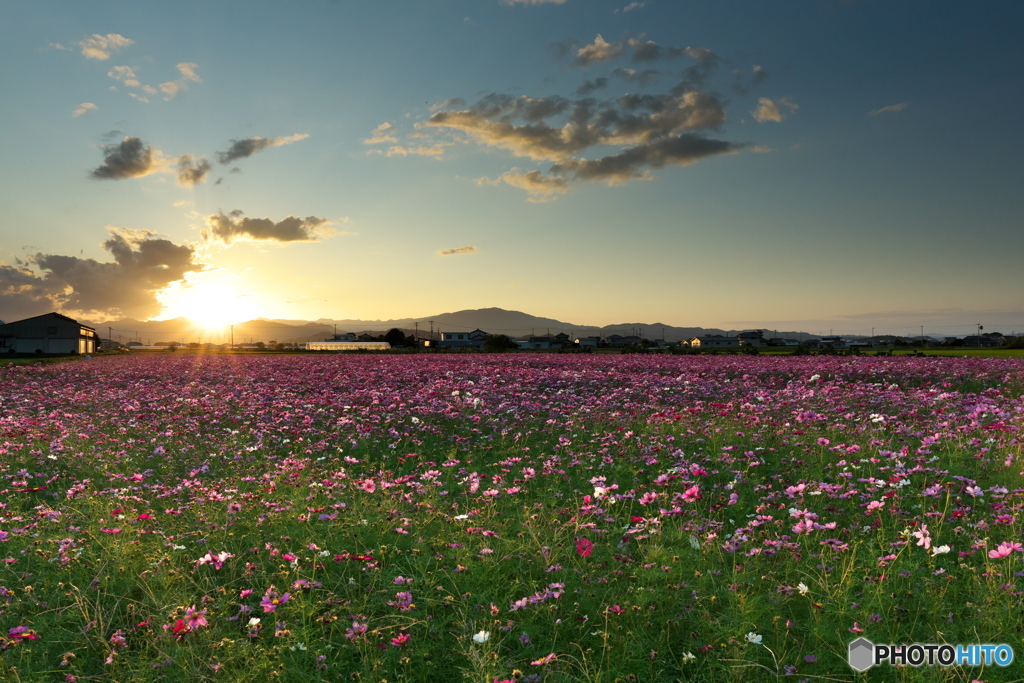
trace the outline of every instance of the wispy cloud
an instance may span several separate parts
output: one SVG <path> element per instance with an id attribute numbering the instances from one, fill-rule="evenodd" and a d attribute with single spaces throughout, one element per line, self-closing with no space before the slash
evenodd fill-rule
<path id="1" fill-rule="evenodd" d="M 245 218 L 242 212 L 236 210 L 227 215 L 221 213 L 210 215 L 205 218 L 206 228 L 201 232 L 205 240 L 216 240 L 229 244 L 240 239 L 255 241 L 280 242 L 316 241 L 333 234 L 327 219 L 312 216 L 305 218 L 291 216 L 276 222 L 269 218 Z"/>
<path id="2" fill-rule="evenodd" d="M 105 60 L 110 58 L 112 54 L 119 52 L 124 48 L 134 44 L 134 41 L 118 34 L 108 34 L 104 35 L 94 34 L 86 37 L 78 43 L 82 53 L 86 58 L 98 60 Z"/>
<path id="3" fill-rule="evenodd" d="M 467 245 L 461 247 L 437 250 L 438 255 L 443 256 L 465 255 L 477 253 L 477 247 L 474 245 Z"/>
<path id="4" fill-rule="evenodd" d="M 198 83 L 202 81 L 196 72 L 198 65 L 194 63 L 177 63 L 176 67 L 180 73 L 180 77 L 173 81 L 169 81 L 161 84 L 160 89 L 165 95 L 164 99 L 168 101 L 175 98 L 182 92 L 188 88 L 191 83 Z"/>
<path id="5" fill-rule="evenodd" d="M 635 1 L 630 3 L 621 9 L 622 13 L 626 13 L 645 7 L 646 2 Z M 619 12 L 620 10 L 615 10 L 615 12 Z"/>
<path id="6" fill-rule="evenodd" d="M 395 127 L 387 121 L 377 126 L 372 132 L 369 138 L 363 140 L 363 143 L 369 145 L 393 143 L 397 143 L 399 138 L 395 137 Z"/>
<path id="7" fill-rule="evenodd" d="M 227 150 L 215 153 L 220 164 L 228 164 L 236 160 L 249 157 L 266 149 L 290 144 L 308 138 L 309 134 L 296 134 L 291 136 L 278 138 L 269 138 L 255 137 L 239 140 L 232 140 L 230 146 Z"/>
<path id="8" fill-rule="evenodd" d="M 73 110 L 72 115 L 74 117 L 78 117 L 83 115 L 90 111 L 98 109 L 97 105 L 93 103 L 89 102 L 85 102 L 80 104 Z"/>
<path id="9" fill-rule="evenodd" d="M 867 112 L 871 116 L 876 116 L 885 113 L 893 113 L 902 111 L 908 107 L 909 103 L 904 102 L 887 106 Z"/>
<path id="10" fill-rule="evenodd" d="M 769 98 L 763 97 L 758 99 L 758 107 L 750 113 L 759 122 L 780 122 L 797 110 L 799 106 L 785 98 L 774 101 Z"/>

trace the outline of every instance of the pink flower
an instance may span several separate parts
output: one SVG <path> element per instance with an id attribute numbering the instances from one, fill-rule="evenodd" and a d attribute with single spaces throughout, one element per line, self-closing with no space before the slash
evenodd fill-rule
<path id="1" fill-rule="evenodd" d="M 531 662 L 531 665 L 537 665 L 537 666 L 550 664 L 551 663 L 557 661 L 557 653 L 550 653 L 550 654 L 540 658 Z"/>
<path id="2" fill-rule="evenodd" d="M 369 493 L 373 493 L 376 489 L 376 485 L 373 479 L 367 479 L 359 484 L 359 488 Z"/>
<path id="3" fill-rule="evenodd" d="M 205 609 L 197 611 L 194 604 L 185 610 L 185 621 L 190 629 L 194 630 L 200 627 L 208 626 L 208 623 L 205 617 L 207 610 Z"/>
<path id="4" fill-rule="evenodd" d="M 1015 551 L 1024 551 L 1024 547 L 1022 544 L 1015 542 L 1003 542 L 995 550 L 989 551 L 988 555 L 992 559 L 1000 559 L 1008 556 Z"/>
<path id="5" fill-rule="evenodd" d="M 392 646 L 401 648 L 405 646 L 409 642 L 410 638 L 409 634 L 404 632 L 400 632 L 397 636 L 391 639 Z"/>
<path id="6" fill-rule="evenodd" d="M 593 543 L 589 539 L 583 538 L 577 539 L 576 550 L 579 555 L 583 557 L 589 557 L 593 549 Z"/>
<path id="7" fill-rule="evenodd" d="M 693 502 L 701 497 L 699 485 L 694 485 L 683 492 L 682 497 L 683 501 L 688 502 Z"/>
<path id="8" fill-rule="evenodd" d="M 920 530 L 913 532 L 913 536 L 918 539 L 916 546 L 923 546 L 925 550 L 929 549 L 931 545 L 930 533 L 928 532 L 926 524 L 922 524 Z"/>

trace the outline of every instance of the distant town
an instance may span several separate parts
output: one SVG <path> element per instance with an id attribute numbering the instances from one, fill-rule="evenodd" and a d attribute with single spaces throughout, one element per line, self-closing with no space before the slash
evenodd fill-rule
<path id="1" fill-rule="evenodd" d="M 849 338 L 838 335 L 791 337 L 775 336 L 766 330 L 756 329 L 730 334 L 708 334 L 672 341 L 637 334 L 575 335 L 565 332 L 519 335 L 492 333 L 486 330 L 454 331 L 392 328 L 384 332 L 360 332 L 338 331 L 311 341 L 279 341 L 275 339 L 221 343 L 169 339 L 146 343 L 139 339 L 122 340 L 100 335 L 96 329 L 60 313 L 53 312 L 0 325 L 0 354 L 42 355 L 87 354 L 116 349 L 158 350 L 197 349 L 227 351 L 379 351 L 394 349 L 501 352 L 518 350 L 652 352 L 734 352 L 757 353 L 761 350 L 779 350 L 856 353 L 869 350 L 883 351 L 898 348 L 1024 348 L 1024 336 L 1005 335 L 1000 332 L 984 332 L 981 325 L 973 335 L 943 337 L 879 335 Z"/>

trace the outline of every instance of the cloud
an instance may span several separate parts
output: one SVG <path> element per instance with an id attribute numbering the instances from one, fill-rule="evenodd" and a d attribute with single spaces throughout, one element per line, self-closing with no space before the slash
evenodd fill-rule
<path id="1" fill-rule="evenodd" d="M 118 34 L 108 34 L 104 35 L 94 34 L 88 36 L 78 43 L 82 53 L 86 58 L 100 60 L 104 60 L 109 59 L 112 54 L 118 52 L 124 48 L 134 44 L 134 41 Z"/>
<path id="2" fill-rule="evenodd" d="M 290 216 L 278 222 L 265 218 L 244 218 L 241 211 L 233 211 L 229 216 L 222 213 L 210 215 L 205 218 L 207 228 L 202 231 L 203 239 L 220 241 L 229 244 L 239 239 L 278 242 L 316 241 L 334 233 L 327 227 L 329 220 L 312 216 L 305 218 Z"/>
<path id="3" fill-rule="evenodd" d="M 873 110 L 869 112 L 869 116 L 876 116 L 880 114 L 898 112 L 902 111 L 908 107 L 909 103 L 903 102 L 905 103 L 900 103 L 883 107 L 882 108 Z"/>
<path id="4" fill-rule="evenodd" d="M 693 52 L 694 48 L 663 47 L 653 41 L 643 41 L 640 39 L 629 39 L 628 43 L 632 50 L 631 59 L 636 62 L 655 61 L 663 59 L 671 59 L 686 56 L 690 56 L 696 59 L 703 58 L 702 54 Z"/>
<path id="5" fill-rule="evenodd" d="M 133 69 L 127 66 L 115 66 L 107 73 L 108 77 L 121 82 L 128 87 L 136 87 L 140 86 L 140 82 L 137 78 Z"/>
<path id="6" fill-rule="evenodd" d="M 370 137 L 363 140 L 364 144 L 372 145 L 374 144 L 397 143 L 399 139 L 393 135 L 395 129 L 393 125 L 387 122 L 384 122 L 376 127 L 372 132 Z"/>
<path id="7" fill-rule="evenodd" d="M 120 179 L 145 176 L 149 174 L 166 170 L 167 162 L 155 148 L 146 145 L 138 137 L 126 137 L 123 141 L 115 145 L 103 147 L 104 153 L 104 160 L 102 164 L 91 172 L 92 177 L 99 179 Z"/>
<path id="8" fill-rule="evenodd" d="M 239 140 L 231 140 L 231 146 L 225 151 L 215 153 L 220 164 L 228 164 L 236 160 L 249 157 L 266 149 L 285 145 L 308 138 L 309 134 L 296 134 L 288 137 L 278 138 L 266 138 L 256 137 Z"/>
<path id="9" fill-rule="evenodd" d="M 593 43 L 583 46 L 576 51 L 576 56 L 572 62 L 572 66 L 587 66 L 591 64 L 609 61 L 617 58 L 622 55 L 624 48 L 622 42 L 608 43 L 599 33 Z"/>
<path id="10" fill-rule="evenodd" d="M 517 168 L 513 168 L 495 179 L 482 178 L 476 183 L 496 185 L 502 183 L 527 191 L 530 195 L 529 201 L 536 202 L 543 202 L 550 201 L 558 196 L 566 193 L 570 184 L 566 178 L 554 176 L 547 176 L 538 170 L 523 171 Z"/>
<path id="11" fill-rule="evenodd" d="M 655 78 L 660 75 L 659 71 L 652 69 L 646 69 L 639 72 L 635 69 L 618 67 L 612 70 L 611 74 L 628 82 L 635 82 L 644 85 Z"/>
<path id="12" fill-rule="evenodd" d="M 790 114 L 794 112 L 798 109 L 798 105 L 792 103 L 785 98 L 780 98 L 777 103 L 767 97 L 763 97 L 758 99 L 759 107 L 751 112 L 757 122 L 780 122 Z"/>
<path id="13" fill-rule="evenodd" d="M 156 315 L 162 308 L 155 295 L 172 283 L 184 278 L 186 273 L 203 270 L 204 266 L 195 262 L 193 249 L 158 237 L 147 231 L 111 230 L 111 237 L 103 243 L 103 248 L 112 254 L 114 262 L 99 262 L 93 259 L 38 253 L 29 260 L 43 273 L 38 277 L 26 270 L 0 266 L 0 296 L 6 302 L 10 298 L 20 305 L 34 302 L 37 306 L 34 310 L 40 313 L 39 304 L 51 309 L 146 318 Z"/>
<path id="14" fill-rule="evenodd" d="M 72 117 L 78 117 L 83 115 L 92 110 L 96 110 L 98 108 L 96 104 L 88 102 L 79 104 L 72 113 Z"/>
<path id="15" fill-rule="evenodd" d="M 51 297 L 55 292 L 44 280 L 25 268 L 0 264 L 0 310 L 4 311 L 5 322 L 37 315 L 53 310 L 55 306 Z"/>
<path id="16" fill-rule="evenodd" d="M 607 86 L 609 79 L 605 77 L 599 77 L 591 80 L 587 80 L 576 90 L 576 94 L 580 96 L 584 96 Z"/>
<path id="17" fill-rule="evenodd" d="M 654 172 L 669 166 L 689 166 L 718 155 L 749 151 L 769 151 L 751 143 L 723 140 L 709 134 L 721 130 L 727 119 L 725 99 L 706 84 L 723 61 L 708 48 L 665 48 L 641 36 L 610 44 L 599 34 L 592 44 L 579 48 L 571 39 L 554 45 L 556 53 L 572 58 L 574 65 L 607 62 L 632 50 L 635 60 L 640 63 L 679 57 L 693 60 L 674 84 L 660 92 L 627 93 L 618 97 L 599 100 L 587 95 L 610 84 L 607 74 L 586 80 L 577 89 L 575 99 L 554 95 L 538 98 L 491 92 L 469 105 L 457 98 L 444 101 L 426 120 L 415 124 L 420 136 L 444 141 L 438 144 L 474 143 L 492 151 L 505 151 L 519 158 L 548 163 L 548 168 L 512 168 L 499 175 L 477 179 L 479 185 L 507 185 L 527 191 L 529 201 L 545 202 L 566 194 L 575 184 L 596 182 L 612 185 L 653 178 Z M 616 67 L 607 73 L 631 83 L 646 85 L 668 73 L 652 69 L 639 70 Z M 770 104 L 779 118 L 798 107 L 784 98 Z M 759 81 L 763 70 L 757 65 L 748 78 Z M 404 154 L 401 148 L 394 147 L 392 154 Z"/>
<path id="18" fill-rule="evenodd" d="M 635 1 L 630 3 L 621 9 L 621 12 L 624 13 L 630 12 L 637 9 L 645 7 L 646 2 L 639 2 Z M 615 10 L 616 14 L 620 10 Z"/>
<path id="19" fill-rule="evenodd" d="M 441 158 L 445 152 L 443 146 L 423 147 L 408 147 L 397 145 L 389 148 L 385 154 L 389 157 L 399 156 L 403 157 L 412 155 L 427 156 L 437 159 Z"/>
<path id="20" fill-rule="evenodd" d="M 649 169 L 659 169 L 667 165 L 688 166 L 709 157 L 738 151 L 746 145 L 708 138 L 702 135 L 686 133 L 678 136 L 671 136 L 631 147 L 618 154 L 606 156 L 595 160 L 574 159 L 554 165 L 550 171 L 559 174 L 571 174 L 576 180 L 605 182 L 610 185 L 621 184 L 634 179 L 650 179 Z"/>
<path id="21" fill-rule="evenodd" d="M 165 93 L 165 100 L 169 101 L 188 88 L 191 83 L 202 82 L 196 72 L 198 65 L 194 63 L 179 63 L 176 67 L 181 75 L 177 80 L 162 83 L 159 89 Z"/>
<path id="22" fill-rule="evenodd" d="M 474 245 L 468 245 L 462 247 L 438 250 L 438 255 L 443 256 L 447 256 L 471 254 L 477 253 L 477 247 Z"/>
<path id="23" fill-rule="evenodd" d="M 501 0 L 501 4 L 506 5 L 518 5 L 516 4 L 529 5 L 554 4 L 560 5 L 564 4 L 567 0 Z"/>
<path id="24" fill-rule="evenodd" d="M 204 158 L 194 159 L 189 153 L 180 157 L 177 162 L 177 176 L 178 184 L 184 187 L 192 187 L 204 181 L 212 168 L 208 160 Z"/>

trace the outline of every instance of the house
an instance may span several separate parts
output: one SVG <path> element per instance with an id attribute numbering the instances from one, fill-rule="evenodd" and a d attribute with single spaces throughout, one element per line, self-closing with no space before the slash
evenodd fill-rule
<path id="1" fill-rule="evenodd" d="M 335 334 L 329 339 L 323 341 L 344 342 L 353 342 L 357 341 L 355 333 L 348 332 L 350 333 L 345 333 Z"/>
<path id="2" fill-rule="evenodd" d="M 576 338 L 573 345 L 584 348 L 597 348 L 602 340 L 596 336 L 589 336 L 587 337 Z"/>
<path id="3" fill-rule="evenodd" d="M 60 354 L 91 354 L 97 350 L 99 339 L 94 328 L 83 325 L 72 318 L 53 312 L 46 314 L 5 324 L 0 326 L 0 352 L 15 353 Z"/>
<path id="4" fill-rule="evenodd" d="M 441 339 L 438 345 L 440 348 L 455 349 L 477 349 L 482 348 L 488 334 L 480 329 L 476 329 L 471 332 L 441 332 Z"/>
<path id="5" fill-rule="evenodd" d="M 799 340 L 787 338 L 774 337 L 767 340 L 767 345 L 774 347 L 795 347 L 800 345 Z"/>
<path id="6" fill-rule="evenodd" d="M 741 346 L 763 347 L 768 345 L 768 342 L 764 339 L 762 330 L 753 330 L 742 332 L 736 335 L 740 345 Z"/>
<path id="7" fill-rule="evenodd" d="M 740 348 L 740 340 L 736 337 L 730 337 L 715 334 L 702 337 L 694 337 L 689 340 L 690 348 L 699 348 L 703 349 L 710 348 L 731 348 L 736 349 Z"/>

